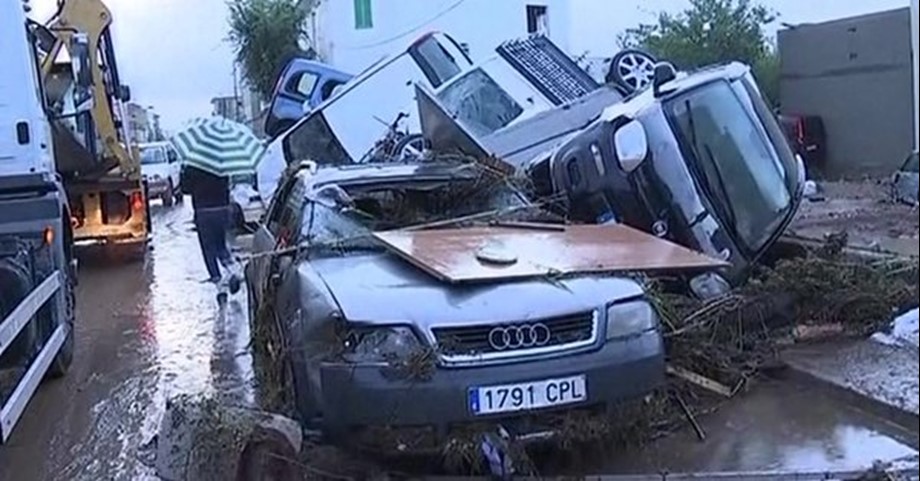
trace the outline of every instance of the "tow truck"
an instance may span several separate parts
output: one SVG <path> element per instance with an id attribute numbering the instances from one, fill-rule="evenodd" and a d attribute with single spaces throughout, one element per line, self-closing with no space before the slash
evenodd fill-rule
<path id="1" fill-rule="evenodd" d="M 130 146 L 121 123 L 121 103 L 131 98 L 128 89 L 120 84 L 109 31 L 112 16 L 101 0 L 58 0 L 58 12 L 46 26 L 28 19 L 26 1 L 0 1 L 0 56 L 5 64 L 0 72 L 0 443 L 6 442 L 43 379 L 64 376 L 73 360 L 77 270 L 74 247 L 80 240 L 124 244 L 145 253 L 150 224 L 147 200 L 135 146 Z"/>
<path id="2" fill-rule="evenodd" d="M 75 243 L 124 246 L 136 260 L 145 254 L 151 227 L 147 188 L 142 176 L 138 146 L 129 144 L 125 126 L 123 105 L 131 100 L 130 88 L 122 84 L 111 35 L 112 13 L 101 0 L 58 0 L 58 12 L 44 25 L 29 20 L 28 28 L 32 36 L 47 105 L 54 118 L 51 124 L 57 171 L 61 176 L 70 204 Z M 74 112 L 65 116 L 64 111 Z"/>

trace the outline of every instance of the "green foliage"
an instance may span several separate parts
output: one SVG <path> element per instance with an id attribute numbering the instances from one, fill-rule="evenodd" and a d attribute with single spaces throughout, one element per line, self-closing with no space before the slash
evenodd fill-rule
<path id="1" fill-rule="evenodd" d="M 669 61 L 682 69 L 694 69 L 709 65 L 738 60 L 751 66 L 766 96 L 774 103 L 778 101 L 779 87 L 779 60 L 765 32 L 765 27 L 776 20 L 776 14 L 765 7 L 751 0 L 690 0 L 690 8 L 677 14 L 661 13 L 656 24 L 646 24 L 627 31 L 619 40 L 623 47 L 637 47 Z"/>
<path id="2" fill-rule="evenodd" d="M 277 77 L 286 63 L 293 57 L 306 55 L 299 44 L 302 39 L 306 39 L 305 22 L 312 7 L 312 2 L 299 2 L 295 0 L 230 0 L 228 5 L 230 10 L 230 30 L 229 37 L 235 48 L 237 61 L 242 67 L 245 78 L 263 98 L 270 98 Z"/>

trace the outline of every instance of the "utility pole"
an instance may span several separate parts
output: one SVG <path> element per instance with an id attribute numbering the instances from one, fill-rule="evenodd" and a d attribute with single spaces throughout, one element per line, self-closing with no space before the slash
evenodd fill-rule
<path id="1" fill-rule="evenodd" d="M 232 120 L 238 122 L 241 120 L 240 111 L 240 100 L 239 91 L 237 69 L 238 71 L 238 64 L 235 60 L 233 63 L 233 114 L 234 118 Z"/>

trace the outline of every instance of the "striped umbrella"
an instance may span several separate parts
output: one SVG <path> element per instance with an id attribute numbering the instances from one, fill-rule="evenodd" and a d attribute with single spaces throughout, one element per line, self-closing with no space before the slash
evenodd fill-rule
<path id="1" fill-rule="evenodd" d="M 229 176 L 246 173 L 253 171 L 264 150 L 262 142 L 249 128 L 239 123 L 220 117 L 198 118 L 186 123 L 185 127 L 170 138 L 182 159 L 184 165 L 195 167 L 219 176 Z"/>

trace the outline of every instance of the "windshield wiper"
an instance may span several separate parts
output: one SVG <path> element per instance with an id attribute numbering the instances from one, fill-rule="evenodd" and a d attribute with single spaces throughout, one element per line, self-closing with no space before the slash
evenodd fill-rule
<path id="1" fill-rule="evenodd" d="M 727 185 L 721 168 L 708 144 L 703 145 L 708 162 L 712 167 L 717 186 L 720 192 L 720 196 L 725 207 L 725 212 L 733 229 L 737 228 L 737 216 L 728 193 Z"/>
<path id="2" fill-rule="evenodd" d="M 730 200 L 725 179 L 720 167 L 715 158 L 714 154 L 708 144 L 702 144 L 706 155 L 706 159 L 711 167 L 711 169 L 704 169 L 704 172 L 709 171 L 714 171 L 715 182 L 719 191 L 718 196 L 724 206 L 724 210 L 733 229 L 736 227 L 736 223 L 737 217 Z M 693 111 L 693 106 L 691 100 L 687 99 L 684 103 L 686 110 L 686 115 L 690 137 L 691 148 L 696 158 L 702 160 L 700 153 L 700 144 Z M 711 176 L 704 174 L 707 179 Z"/>

